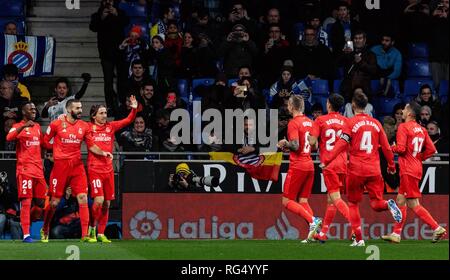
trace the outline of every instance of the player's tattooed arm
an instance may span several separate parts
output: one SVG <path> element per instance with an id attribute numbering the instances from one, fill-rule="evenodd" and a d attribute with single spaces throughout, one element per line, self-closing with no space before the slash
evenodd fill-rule
<path id="1" fill-rule="evenodd" d="M 282 149 L 284 151 L 289 151 L 287 150 L 293 151 L 297 151 L 299 148 L 299 144 L 298 139 L 295 139 L 291 141 L 285 140 L 287 139 L 283 139 L 278 142 L 278 147 Z"/>

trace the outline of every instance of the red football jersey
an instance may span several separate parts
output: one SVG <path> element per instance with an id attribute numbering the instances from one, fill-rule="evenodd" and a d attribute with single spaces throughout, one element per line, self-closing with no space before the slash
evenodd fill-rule
<path id="1" fill-rule="evenodd" d="M 332 112 L 325 115 L 318 117 L 314 122 L 313 128 L 311 134 L 311 135 L 319 139 L 319 153 L 321 162 L 323 162 L 330 159 L 331 152 L 334 148 L 336 142 L 339 138 L 346 123 L 347 118 L 343 116 L 337 112 Z M 340 153 L 337 157 L 327 168 L 337 173 L 347 173 L 347 152 L 345 151 Z"/>
<path id="2" fill-rule="evenodd" d="M 13 124 L 6 138 L 7 141 L 16 141 L 17 162 L 16 171 L 16 175 L 20 174 L 32 177 L 33 178 L 44 178 L 41 154 L 41 145 L 43 138 L 40 125 L 36 122 L 33 127 L 28 127 L 24 129 L 17 135 L 17 129 L 23 126 L 26 123 L 23 119 L 21 122 Z"/>
<path id="3" fill-rule="evenodd" d="M 349 119 L 343 129 L 340 141 L 337 142 L 330 158 L 334 159 L 338 154 L 346 149 L 348 143 L 350 143 L 348 173 L 359 176 L 381 176 L 379 153 L 380 146 L 389 166 L 393 169 L 395 168 L 393 152 L 390 147 L 385 133 L 379 121 L 366 114 L 360 113 Z M 324 161 L 325 165 L 329 164 L 329 161 Z"/>
<path id="4" fill-rule="evenodd" d="M 65 117 L 63 121 L 58 119 L 51 122 L 44 137 L 44 141 L 46 145 L 50 145 L 51 138 L 53 141 L 53 156 L 55 160 L 62 159 L 81 160 L 81 145 L 86 136 L 89 129 L 89 124 L 81 120 L 78 120 L 73 124 L 67 121 L 67 117 Z"/>
<path id="5" fill-rule="evenodd" d="M 305 171 L 314 171 L 314 166 L 311 157 L 311 146 L 309 145 L 308 136 L 311 133 L 313 125 L 313 121 L 303 115 L 299 115 L 294 118 L 288 123 L 288 132 L 287 130 L 288 141 L 298 140 L 299 145 L 299 149 L 296 151 L 290 151 L 290 166 L 297 169 L 301 169 Z"/>
<path id="6" fill-rule="evenodd" d="M 132 123 L 135 118 L 137 111 L 136 109 L 132 109 L 130 113 L 125 119 L 117 121 L 108 122 L 103 125 L 97 125 L 93 123 L 89 123 L 89 131 L 87 135 L 88 141 L 91 145 L 94 144 L 104 151 L 112 153 L 114 144 L 114 136 L 116 131 L 121 129 L 127 126 Z M 92 170 L 97 173 L 107 173 L 113 171 L 112 160 L 106 157 L 97 155 L 89 151 L 88 154 L 88 161 L 87 159 L 88 170 Z"/>
<path id="7" fill-rule="evenodd" d="M 403 123 L 399 125 L 396 137 L 396 145 L 392 148 L 394 152 L 399 153 L 399 160 L 400 176 L 405 174 L 421 179 L 422 175 L 422 160 L 424 160 L 436 152 L 436 149 L 426 130 L 420 125 L 414 121 L 408 121 L 410 122 Z"/>

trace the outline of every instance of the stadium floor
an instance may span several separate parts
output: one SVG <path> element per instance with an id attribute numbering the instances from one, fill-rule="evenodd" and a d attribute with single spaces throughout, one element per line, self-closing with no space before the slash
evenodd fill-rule
<path id="1" fill-rule="evenodd" d="M 31 244 L 26 244 L 19 241 L 0 241 L 0 260 L 60 260 L 67 259 L 71 254 L 72 245 L 78 246 L 81 260 L 215 260 L 364 260 L 371 256 L 378 249 L 368 246 L 373 245 L 378 247 L 380 260 L 449 260 L 449 244 L 448 239 L 434 244 L 427 240 L 406 240 L 398 244 L 392 244 L 379 240 L 371 240 L 366 243 L 366 247 L 349 247 L 350 241 L 329 241 L 324 244 L 314 243 L 302 244 L 297 240 L 283 240 L 279 241 L 261 240 L 181 240 L 131 241 L 115 240 L 109 244 L 92 243 L 94 244 L 81 243 L 77 240 L 51 241 L 45 244 L 38 242 Z"/>

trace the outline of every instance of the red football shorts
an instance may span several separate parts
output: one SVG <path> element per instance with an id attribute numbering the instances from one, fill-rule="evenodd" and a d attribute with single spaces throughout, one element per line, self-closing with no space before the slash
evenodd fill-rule
<path id="1" fill-rule="evenodd" d="M 92 171 L 88 172 L 89 179 L 90 193 L 92 198 L 99 196 L 104 196 L 104 200 L 115 200 L 114 189 L 114 172 L 104 173 L 99 173 Z"/>
<path id="2" fill-rule="evenodd" d="M 16 178 L 17 180 L 18 198 L 34 198 L 45 199 L 47 190 L 46 185 L 45 178 L 34 178 L 30 176 L 19 174 L 17 174 Z"/>
<path id="3" fill-rule="evenodd" d="M 347 191 L 348 201 L 356 203 L 361 201 L 363 193 L 365 189 L 368 191 L 370 200 L 383 200 L 384 184 L 383 179 L 381 175 L 367 177 L 359 176 L 352 174 L 347 174 Z"/>
<path id="4" fill-rule="evenodd" d="M 421 197 L 421 193 L 419 187 L 419 185 L 420 179 L 414 177 L 406 174 L 402 174 L 400 178 L 400 184 L 399 188 L 398 193 L 403 195 L 407 198 L 419 198 Z"/>
<path id="5" fill-rule="evenodd" d="M 65 160 L 55 160 L 55 161 L 50 177 L 49 196 L 60 198 L 64 195 L 65 189 L 70 186 L 72 191 L 72 195 L 75 196 L 79 194 L 88 192 L 87 183 L 87 178 L 86 174 L 85 169 L 81 160 L 77 161 Z"/>
<path id="6" fill-rule="evenodd" d="M 332 193 L 336 192 L 345 193 L 345 182 L 346 174 L 344 173 L 337 173 L 333 171 L 325 171 L 325 169 L 323 173 L 325 185 L 328 193 Z"/>
<path id="7" fill-rule="evenodd" d="M 285 180 L 284 187 L 283 196 L 291 200 L 296 200 L 299 198 L 309 198 L 312 190 L 314 179 L 314 171 L 304 171 L 297 169 L 289 169 Z"/>

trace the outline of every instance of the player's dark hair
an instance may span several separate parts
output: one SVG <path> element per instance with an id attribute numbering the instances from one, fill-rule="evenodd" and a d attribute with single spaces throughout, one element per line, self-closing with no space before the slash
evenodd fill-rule
<path id="1" fill-rule="evenodd" d="M 408 103 L 409 107 L 409 111 L 417 118 L 420 116 L 421 108 L 421 106 L 415 101 L 411 101 Z"/>
<path id="2" fill-rule="evenodd" d="M 345 102 L 345 100 L 342 95 L 334 93 L 328 97 L 329 104 L 330 102 L 331 107 L 334 112 L 338 112 L 344 104 Z"/>
<path id="3" fill-rule="evenodd" d="M 289 99 L 289 101 L 295 110 L 299 111 L 303 113 L 304 109 L 304 101 L 302 97 L 298 95 L 291 95 Z"/>
<path id="4" fill-rule="evenodd" d="M 15 64 L 11 63 L 3 66 L 3 76 L 9 75 L 16 76 L 16 78 L 19 74 L 19 71 L 17 66 Z"/>
<path id="5" fill-rule="evenodd" d="M 312 105 L 311 110 L 312 112 L 317 111 L 322 111 L 323 113 L 323 107 L 321 103 L 316 103 Z"/>
<path id="6" fill-rule="evenodd" d="M 368 103 L 368 99 L 366 95 L 362 92 L 356 91 L 353 96 L 352 101 L 358 109 L 360 109 L 364 110 L 366 107 Z"/>
<path id="7" fill-rule="evenodd" d="M 140 65 L 144 67 L 144 71 L 145 69 L 143 60 L 139 59 L 135 59 L 137 60 L 133 60 L 131 64 L 131 68 L 133 68 L 133 66 L 138 65 Z"/>
<path id="8" fill-rule="evenodd" d="M 98 105 L 93 105 L 90 110 L 90 118 L 91 122 L 94 122 L 94 117 L 98 112 L 100 108 L 108 108 L 103 104 L 96 104 Z"/>
<path id="9" fill-rule="evenodd" d="M 69 100 L 68 100 L 65 107 L 66 107 L 66 110 L 70 108 L 71 107 L 73 103 L 78 103 L 82 102 L 78 99 L 71 99 Z"/>

